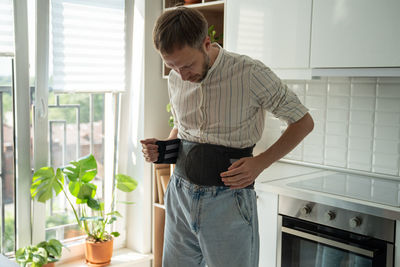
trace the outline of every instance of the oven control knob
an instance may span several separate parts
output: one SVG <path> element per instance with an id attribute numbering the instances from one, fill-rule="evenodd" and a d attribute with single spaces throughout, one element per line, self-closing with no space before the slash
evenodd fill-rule
<path id="1" fill-rule="evenodd" d="M 333 211 L 327 211 L 324 215 L 325 222 L 326 221 L 330 221 L 335 219 L 336 217 L 336 213 Z"/>
<path id="2" fill-rule="evenodd" d="M 301 215 L 307 215 L 311 213 L 312 209 L 309 205 L 304 205 L 306 206 L 303 206 L 300 210 Z"/>
<path id="3" fill-rule="evenodd" d="M 350 219 L 349 224 L 351 228 L 355 228 L 361 225 L 362 223 L 362 222 L 361 218 L 357 217 L 354 217 Z"/>

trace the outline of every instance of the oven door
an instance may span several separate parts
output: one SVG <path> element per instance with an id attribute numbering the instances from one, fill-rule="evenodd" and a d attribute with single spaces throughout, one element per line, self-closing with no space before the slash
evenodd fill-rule
<path id="1" fill-rule="evenodd" d="M 381 267 L 393 267 L 393 244 L 373 238 L 364 236 L 330 227 L 286 216 L 279 215 L 279 219 L 281 227 L 281 233 L 279 239 L 281 255 L 280 259 L 281 267 Z"/>

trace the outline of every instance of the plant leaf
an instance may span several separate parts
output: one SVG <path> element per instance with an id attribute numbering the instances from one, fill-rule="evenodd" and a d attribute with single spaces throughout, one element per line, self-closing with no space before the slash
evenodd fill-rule
<path id="1" fill-rule="evenodd" d="M 52 246 L 48 246 L 46 247 L 46 251 L 47 251 L 49 255 L 53 255 L 54 256 L 58 255 L 58 253 L 56 249 Z"/>
<path id="2" fill-rule="evenodd" d="M 113 211 L 106 214 L 107 215 L 114 215 L 118 217 L 122 217 L 120 218 L 124 217 L 117 211 Z"/>
<path id="3" fill-rule="evenodd" d="M 54 173 L 54 169 L 51 167 L 45 167 L 38 169 L 34 174 L 32 178 L 32 184 L 30 189 L 32 198 L 33 198 L 40 202 L 45 202 L 53 197 L 53 191 L 56 196 L 62 191 L 64 181 L 64 176 L 61 171 L 61 169 L 57 169 L 57 173 Z"/>
<path id="4" fill-rule="evenodd" d="M 20 248 L 16 251 L 15 258 L 16 256 L 16 261 L 19 262 L 24 262 L 26 261 L 25 254 L 25 248 Z"/>
<path id="5" fill-rule="evenodd" d="M 81 216 L 80 221 L 103 221 L 104 219 L 103 217 L 99 216 L 93 216 L 89 217 L 82 217 Z"/>
<path id="6" fill-rule="evenodd" d="M 60 241 L 59 241 L 55 239 L 52 239 L 48 241 L 49 247 L 53 248 L 55 251 L 49 254 L 54 257 L 57 258 L 61 257 L 62 252 L 62 248 L 63 246 Z"/>
<path id="7" fill-rule="evenodd" d="M 70 181 L 68 186 L 69 188 L 70 193 L 74 196 L 77 197 L 80 191 L 80 190 L 82 183 L 81 183 L 78 181 Z"/>
<path id="8" fill-rule="evenodd" d="M 73 161 L 67 166 L 63 169 L 64 172 L 70 180 L 71 181 L 80 181 L 85 183 L 89 182 L 96 176 L 97 172 L 97 164 L 95 159 L 93 155 L 91 154 L 89 155 L 81 158 L 76 162 Z"/>
<path id="9" fill-rule="evenodd" d="M 100 210 L 100 203 L 99 201 L 92 198 L 89 198 L 87 202 L 87 204 L 91 209 L 96 210 Z"/>
<path id="10" fill-rule="evenodd" d="M 137 188 L 137 184 L 138 184 L 136 180 L 129 176 L 122 174 L 117 174 L 116 177 L 116 182 L 117 180 L 116 186 L 118 189 L 124 192 L 130 192 Z"/>
<path id="11" fill-rule="evenodd" d="M 91 199 L 95 194 L 97 188 L 95 185 L 87 183 L 85 183 L 80 186 L 80 187 L 78 195 L 76 197 L 82 200 L 84 199 L 87 200 Z"/>
<path id="12" fill-rule="evenodd" d="M 110 234 L 114 236 L 115 237 L 121 236 L 120 235 L 120 233 L 118 232 L 111 232 Z"/>
<path id="13" fill-rule="evenodd" d="M 107 224 L 111 224 L 118 219 L 117 218 L 116 216 L 111 216 L 111 218 L 107 223 Z"/>
<path id="14" fill-rule="evenodd" d="M 66 166 L 68 167 L 64 167 L 63 172 L 66 173 L 69 180 L 70 181 L 74 181 L 74 182 L 78 180 L 79 173 L 75 172 L 75 168 L 70 166 Z"/>
<path id="15" fill-rule="evenodd" d="M 117 203 L 126 204 L 135 204 L 135 202 L 129 201 L 117 201 Z"/>

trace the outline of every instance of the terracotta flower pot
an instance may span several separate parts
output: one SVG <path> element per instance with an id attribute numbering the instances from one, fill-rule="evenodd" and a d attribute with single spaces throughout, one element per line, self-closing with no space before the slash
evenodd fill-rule
<path id="1" fill-rule="evenodd" d="M 203 2 L 200 0 L 184 0 L 184 4 L 187 5 L 199 3 Z"/>
<path id="2" fill-rule="evenodd" d="M 111 261 L 113 250 L 113 239 L 110 239 L 110 240 L 102 242 L 94 242 L 87 240 L 86 239 L 85 248 L 86 265 L 91 266 L 97 267 L 109 265 Z"/>

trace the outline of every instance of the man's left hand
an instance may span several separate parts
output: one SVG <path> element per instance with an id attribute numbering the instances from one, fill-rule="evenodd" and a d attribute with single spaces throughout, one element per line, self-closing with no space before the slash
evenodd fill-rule
<path id="1" fill-rule="evenodd" d="M 230 187 L 231 189 L 235 189 L 244 188 L 252 184 L 258 176 L 264 169 L 263 165 L 259 157 L 246 157 L 240 159 L 235 162 L 229 167 L 227 171 L 220 174 L 225 185 Z"/>

